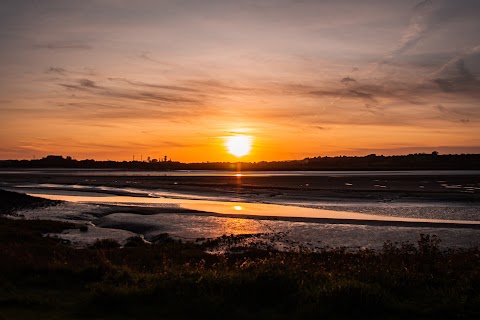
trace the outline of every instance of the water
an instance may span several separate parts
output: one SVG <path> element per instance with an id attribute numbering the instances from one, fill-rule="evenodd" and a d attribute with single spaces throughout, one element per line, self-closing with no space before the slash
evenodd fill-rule
<path id="1" fill-rule="evenodd" d="M 0 174 L 22 174 L 43 175 L 45 174 L 59 176 L 67 175 L 72 176 L 94 176 L 125 177 L 132 176 L 143 177 L 150 176 L 193 177 L 197 176 L 214 177 L 232 176 L 259 177 L 292 176 L 296 176 L 313 177 L 317 176 L 338 177 L 361 176 L 369 177 L 372 176 L 427 176 L 480 175 L 480 170 L 414 170 L 392 171 L 243 171 L 239 173 L 235 171 L 209 170 L 203 170 L 151 171 L 126 170 L 104 169 L 64 169 L 60 168 L 48 169 L 0 170 Z"/>
<path id="2" fill-rule="evenodd" d="M 329 210 L 314 208 L 268 204 L 240 202 L 212 201 L 183 199 L 120 196 L 96 195 L 96 196 L 76 194 L 65 195 L 34 193 L 28 194 L 54 200 L 58 200 L 74 202 L 111 204 L 122 205 L 168 205 L 185 209 L 233 216 L 237 218 L 259 218 L 263 219 L 272 218 L 277 218 L 277 220 L 284 220 L 305 221 L 314 222 L 332 220 L 331 223 L 342 223 L 342 220 L 347 220 L 354 223 L 362 224 L 377 222 L 384 222 L 384 224 L 410 225 L 408 224 L 421 225 L 426 224 L 437 225 L 441 224 L 447 227 L 480 227 L 480 221 L 433 219 L 428 219 L 374 215 L 347 211 Z"/>
<path id="3" fill-rule="evenodd" d="M 357 201 L 342 202 L 329 200 L 315 201 L 309 200 L 297 201 L 285 199 L 272 199 L 268 197 L 259 197 L 251 198 L 233 193 L 212 193 L 208 195 L 192 193 L 166 191 L 159 189 L 146 189 L 127 187 L 55 184 L 34 184 L 28 183 L 13 186 L 12 191 L 18 191 L 57 200 L 105 203 L 158 204 L 176 203 L 187 209 L 197 210 L 223 214 L 241 214 L 246 215 L 302 218 L 327 218 L 334 219 L 339 218 L 365 220 L 377 220 L 418 221 L 426 219 L 432 222 L 441 222 L 445 220 L 468 221 L 480 221 L 480 211 L 478 205 L 474 203 L 452 203 L 439 200 L 433 202 L 391 201 L 387 202 Z"/>
<path id="4" fill-rule="evenodd" d="M 225 235 L 256 234 L 256 240 L 269 242 L 275 237 L 274 245 L 279 249 L 297 248 L 301 245 L 314 250 L 323 247 L 337 247 L 344 246 L 352 248 L 365 247 L 376 249 L 381 248 L 386 240 L 397 242 L 408 241 L 414 243 L 418 240 L 420 234 L 436 234 L 442 241 L 442 245 L 446 247 L 467 247 L 480 245 L 480 229 L 457 228 L 453 225 L 445 227 L 430 227 L 428 223 L 421 226 L 375 225 L 349 222 L 342 224 L 323 222 L 316 222 L 312 220 L 265 219 L 261 217 L 251 218 L 213 214 L 178 213 L 176 204 L 164 205 L 158 207 L 154 204 L 150 207 L 137 207 L 138 204 L 132 204 L 131 211 L 127 205 L 107 210 L 100 205 L 91 203 L 66 203 L 56 207 L 52 207 L 39 211 L 23 212 L 27 218 L 57 219 L 77 222 L 88 222 L 89 227 L 88 232 L 82 232 L 78 230 L 70 230 L 60 236 L 78 245 L 92 244 L 97 239 L 112 238 L 122 243 L 131 235 L 142 234 L 148 241 L 158 234 L 167 233 L 175 238 L 191 241 L 201 238 L 213 238 Z"/>
<path id="5" fill-rule="evenodd" d="M 476 179 L 470 179 L 468 175 L 480 175 L 480 171 L 386 171 L 242 172 L 241 177 L 260 177 L 262 182 L 240 192 L 236 190 L 223 190 L 224 177 L 239 176 L 234 171 L 180 171 L 172 172 L 142 171 L 47 169 L 33 170 L 0 171 L 7 181 L 9 176 L 14 177 L 10 182 L 1 182 L 3 188 L 48 198 L 69 201 L 59 206 L 21 212 L 25 217 L 74 221 L 89 224 L 89 232 L 71 230 L 61 236 L 81 245 L 103 238 L 113 238 L 121 242 L 134 234 L 141 234 L 148 240 L 161 233 L 168 233 L 177 238 L 190 240 L 234 234 L 256 234 L 258 239 L 268 240 L 274 235 L 281 235 L 281 239 L 275 241 L 278 248 L 287 248 L 293 244 L 315 248 L 320 246 L 381 247 L 384 241 L 417 241 L 420 233 L 438 235 L 445 246 L 456 247 L 480 245 L 480 208 L 478 201 L 464 200 L 447 201 L 438 196 L 428 201 L 406 198 L 395 198 L 390 195 L 378 198 L 338 199 L 320 196 L 315 198 L 315 193 L 304 188 L 309 185 L 295 186 L 297 177 L 356 177 L 353 187 L 362 189 L 361 183 L 377 184 L 381 194 L 392 186 L 394 182 L 376 176 L 416 176 L 410 180 L 409 188 L 430 188 L 430 192 L 449 192 L 468 193 L 475 197 L 480 185 Z M 169 184 L 179 180 L 173 179 L 161 184 L 156 180 L 144 180 L 142 187 L 136 183 L 149 176 L 158 177 L 181 177 L 182 189 L 172 189 Z M 263 177 L 283 177 L 288 180 L 268 180 Z M 36 181 L 55 181 L 46 183 L 32 183 L 28 180 L 36 177 Z M 275 187 L 285 196 L 273 197 Z M 207 177 L 216 178 L 214 188 L 208 189 L 212 181 Z M 281 186 L 267 185 L 273 181 L 285 183 Z M 94 177 L 107 177 L 100 185 Z M 200 177 L 206 177 L 202 185 L 198 185 Z M 388 188 L 379 188 L 386 183 Z"/>

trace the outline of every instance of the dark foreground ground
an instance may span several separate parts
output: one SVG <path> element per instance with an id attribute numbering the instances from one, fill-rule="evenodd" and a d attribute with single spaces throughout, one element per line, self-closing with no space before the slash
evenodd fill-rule
<path id="1" fill-rule="evenodd" d="M 324 250 L 314 253 L 304 250 L 285 252 L 237 246 L 238 237 L 225 237 L 201 243 L 181 243 L 173 240 L 165 234 L 157 237 L 152 244 L 145 244 L 140 238 L 131 238 L 123 248 L 113 241 L 101 241 L 88 248 L 76 249 L 56 238 L 42 235 L 80 226 L 63 222 L 14 220 L 0 216 L 0 319 L 131 319 L 135 318 L 178 319 L 319 319 L 365 318 L 400 319 L 408 318 L 431 319 L 479 319 L 480 313 L 480 250 L 476 248 L 456 250 L 441 249 L 436 236 L 422 235 L 417 243 L 386 243 L 381 251 L 361 250 L 353 252 L 341 248 Z M 0 191 L 1 214 L 10 214 L 19 208 L 55 205 L 54 203 L 23 195 Z M 221 255 L 207 254 L 206 250 L 228 243 L 230 250 Z"/>

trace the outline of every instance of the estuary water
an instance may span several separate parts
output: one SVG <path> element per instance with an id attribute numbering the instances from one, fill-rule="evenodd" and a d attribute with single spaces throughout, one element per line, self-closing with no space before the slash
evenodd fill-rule
<path id="1" fill-rule="evenodd" d="M 480 245 L 480 206 L 476 198 L 480 185 L 479 181 L 468 177 L 480 176 L 480 171 L 430 171 L 358 172 L 354 171 L 316 172 L 221 172 L 215 171 L 177 172 L 41 169 L 1 171 L 0 175 L 7 178 L 0 183 L 2 188 L 55 200 L 67 201 L 60 205 L 39 210 L 24 211 L 20 213 L 27 218 L 57 219 L 84 223 L 89 226 L 88 233 L 72 229 L 60 236 L 79 245 L 88 244 L 98 239 L 112 238 L 121 242 L 134 235 L 141 235 L 148 240 L 164 232 L 176 238 L 193 241 L 198 238 L 210 238 L 234 234 L 255 234 L 256 238 L 266 242 L 275 237 L 275 245 L 280 249 L 295 246 L 306 246 L 313 249 L 328 246 L 336 246 L 380 248 L 385 241 L 417 241 L 420 234 L 436 234 L 446 247 L 464 247 Z M 312 198 L 316 191 L 305 190 L 308 185 L 297 187 L 298 178 L 318 179 L 320 188 L 325 178 L 356 179 L 352 180 L 341 180 L 341 185 L 348 189 L 352 184 L 343 181 L 374 184 L 367 189 L 374 193 L 384 192 L 381 187 L 382 183 L 386 184 L 401 176 L 413 176 L 413 187 L 420 189 L 423 185 L 435 192 L 444 192 L 470 196 L 453 202 L 444 200 L 442 196 L 435 196 L 434 200 L 420 201 L 400 198 L 392 200 L 364 199 L 338 200 L 327 198 Z M 262 179 L 263 184 L 253 185 L 253 192 L 267 185 L 268 191 L 253 196 L 249 193 L 222 189 L 227 178 L 240 176 Z M 271 197 L 275 180 L 285 184 L 287 192 L 285 197 Z M 177 180 L 189 188 L 175 190 Z M 303 198 L 288 197 L 288 192 L 295 194 L 306 194 Z M 204 192 L 212 183 L 216 187 Z M 157 184 L 158 180 L 169 183 Z"/>
<path id="2" fill-rule="evenodd" d="M 244 171 L 238 172 L 234 170 L 229 171 L 223 170 L 179 170 L 171 171 L 131 170 L 101 169 L 77 169 L 51 168 L 42 168 L 40 169 L 22 169 L 16 170 L 8 169 L 0 170 L 0 174 L 27 174 L 40 175 L 44 174 L 55 175 L 84 176 L 101 176 L 122 177 L 169 176 L 175 177 L 190 176 L 209 176 L 213 177 L 224 176 L 234 176 L 239 175 L 247 177 L 264 177 L 287 176 L 333 176 L 361 176 L 365 177 L 380 176 L 434 176 L 471 175 L 480 175 L 480 170 L 410 170 L 388 171 L 375 171 L 371 170 L 363 171 L 266 171 Z"/>

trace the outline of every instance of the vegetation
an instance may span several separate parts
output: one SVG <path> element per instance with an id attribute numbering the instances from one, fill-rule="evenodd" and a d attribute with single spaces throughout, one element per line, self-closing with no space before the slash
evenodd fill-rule
<path id="1" fill-rule="evenodd" d="M 429 154 L 421 153 L 395 156 L 371 155 L 361 157 L 353 156 L 321 157 L 306 158 L 301 160 L 261 162 L 245 162 L 241 163 L 242 170 L 412 170 L 412 168 L 416 170 L 480 170 L 480 154 L 456 154 L 440 155 L 435 151 Z M 97 161 L 89 159 L 85 160 L 77 160 L 67 157 L 50 155 L 44 158 L 35 160 L 6 160 L 0 161 L 0 168 L 78 168 L 111 169 L 158 170 L 237 170 L 237 164 L 226 162 L 186 163 L 168 160 L 160 161 L 156 159 L 149 161 Z"/>
<path id="2" fill-rule="evenodd" d="M 12 192 L 0 189 L 0 215 L 15 215 L 18 210 L 27 209 L 32 209 L 44 207 L 58 204 L 61 201 L 55 201 L 31 196 L 14 192 Z"/>
<path id="3" fill-rule="evenodd" d="M 43 237 L 42 233 L 55 232 L 76 226 L 59 222 L 12 220 L 1 218 L 0 223 L 0 252 L 2 259 L 0 266 L 0 315 L 6 319 L 48 318 L 55 319 L 73 318 L 124 319 L 148 316 L 171 319 L 209 316 L 217 318 L 248 319 L 266 318 L 270 319 L 311 318 L 323 316 L 331 318 L 347 318 L 354 315 L 377 318 L 403 318 L 407 317 L 428 318 L 478 318 L 480 297 L 480 251 L 476 249 L 440 251 L 436 237 L 423 234 L 417 245 L 386 243 L 382 251 L 360 250 L 351 252 L 343 248 L 324 250 L 315 253 L 305 250 L 290 252 L 267 251 L 252 247 L 235 248 L 219 256 L 204 252 L 220 242 L 212 241 L 200 244 L 165 241 L 152 245 L 133 239 L 123 248 L 113 241 L 99 241 L 89 248 L 75 249 L 56 238 Z"/>
<path id="4" fill-rule="evenodd" d="M 253 245 L 240 245 L 246 236 L 226 236 L 216 239 L 199 239 L 194 243 L 182 243 L 171 238 L 166 234 L 159 235 L 150 245 L 139 238 L 131 238 L 123 247 L 111 240 L 98 241 L 88 248 L 74 248 L 60 239 L 43 235 L 79 226 L 69 223 L 37 220 L 31 221 L 0 218 L 0 319 L 126 319 L 148 317 L 171 319 L 211 318 L 226 319 L 299 319 L 328 318 L 337 319 L 357 317 L 400 319 L 407 318 L 445 318 L 478 319 L 480 315 L 480 252 L 479 248 L 461 249 L 442 249 L 436 236 L 422 235 L 417 244 L 386 242 L 382 250 L 374 251 L 367 249 L 352 251 L 345 248 L 323 249 L 315 253 L 303 248 L 287 252 L 280 252 Z M 222 254 L 206 253 L 226 245 L 230 248 Z"/>

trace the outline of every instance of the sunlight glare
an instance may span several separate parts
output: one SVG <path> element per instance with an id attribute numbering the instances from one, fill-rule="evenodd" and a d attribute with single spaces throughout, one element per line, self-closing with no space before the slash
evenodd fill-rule
<path id="1" fill-rule="evenodd" d="M 237 157 L 241 157 L 249 154 L 252 146 L 252 140 L 253 140 L 251 136 L 241 135 L 235 135 L 226 138 L 226 142 L 225 145 L 229 153 Z"/>

